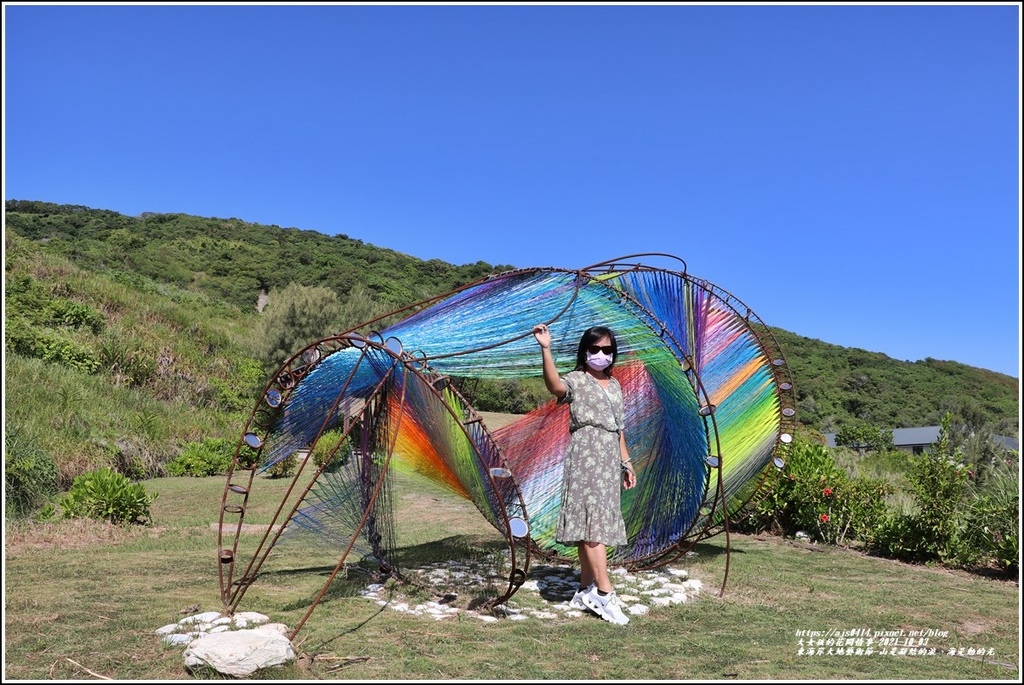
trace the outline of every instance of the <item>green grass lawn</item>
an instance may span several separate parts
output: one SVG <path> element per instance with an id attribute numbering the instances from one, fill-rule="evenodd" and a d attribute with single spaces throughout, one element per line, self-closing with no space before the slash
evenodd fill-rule
<path id="1" fill-rule="evenodd" d="M 467 610 L 443 620 L 401 613 L 357 595 L 369 579 L 352 573 L 336 582 L 296 636 L 297 663 L 260 675 L 272 679 L 371 679 L 518 680 L 540 679 L 679 680 L 696 679 L 1019 680 L 1019 588 L 1017 582 L 869 557 L 854 551 L 801 544 L 777 538 L 733 535 L 728 556 L 724 534 L 698 544 L 697 555 L 675 564 L 703 583 L 704 591 L 696 602 L 653 609 L 621 628 L 592 617 L 483 621 Z M 5 680 L 110 678 L 122 680 L 192 679 L 183 666 L 182 648 L 163 646 L 154 630 L 183 617 L 182 611 L 199 603 L 201 611 L 220 610 L 215 523 L 225 480 L 181 478 L 145 481 L 159 496 L 152 508 L 154 526 L 127 530 L 92 522 L 73 521 L 45 524 L 5 523 Z M 398 555 L 408 568 L 451 559 L 495 557 L 503 542 L 472 505 L 432 486 L 398 479 L 395 490 Z M 296 541 L 281 545 L 268 559 L 264 573 L 244 596 L 238 610 L 263 612 L 276 622 L 297 625 L 334 566 L 337 555 Z M 283 495 L 287 481 L 257 479 L 246 521 L 265 524 Z M 925 638 L 935 654 L 881 654 L 886 636 Z M 421 599 L 438 589 L 388 582 L 391 603 Z M 847 647 L 825 642 L 857 638 L 849 630 L 872 636 L 873 654 L 844 653 Z M 520 590 L 511 600 L 514 607 L 544 608 L 541 595 Z M 460 603 L 470 603 L 484 588 L 456 587 Z M 823 653 L 806 653 L 811 639 L 821 639 Z"/>

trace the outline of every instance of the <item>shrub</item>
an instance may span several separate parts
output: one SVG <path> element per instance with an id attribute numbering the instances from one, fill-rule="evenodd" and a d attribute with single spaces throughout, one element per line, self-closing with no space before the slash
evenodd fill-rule
<path id="1" fill-rule="evenodd" d="M 1000 466 L 993 469 L 983 488 L 968 498 L 966 504 L 958 512 L 956 531 L 951 544 L 952 557 L 958 565 L 968 567 L 992 565 L 1009 574 L 1015 573 L 1018 567 L 1019 553 L 1019 471 L 1012 461 L 1010 467 Z"/>
<path id="2" fill-rule="evenodd" d="M 839 477 L 840 471 L 825 446 L 797 441 L 783 470 L 773 470 L 765 486 L 769 492 L 760 501 L 755 512 L 743 522 L 743 526 L 753 532 L 764 530 L 781 535 L 792 535 L 801 528 L 806 512 L 800 513 L 806 507 L 805 498 L 808 491 L 807 483 L 813 483 L 816 488 L 821 479 L 833 482 Z"/>
<path id="3" fill-rule="evenodd" d="M 793 535 L 800 530 L 815 534 L 818 540 L 832 544 L 843 544 L 853 540 L 868 541 L 885 512 L 885 497 L 892 489 L 884 480 L 862 477 L 850 478 L 845 471 L 837 466 L 828 449 L 821 445 L 800 442 L 796 444 L 784 470 L 772 472 L 766 485 L 771 491 L 760 500 L 754 513 L 742 523 L 741 528 L 754 532 L 768 530 L 776 534 Z"/>
<path id="4" fill-rule="evenodd" d="M 233 442 L 224 438 L 208 438 L 200 442 L 192 442 L 185 445 L 180 455 L 175 458 L 167 464 L 166 469 L 171 476 L 181 476 L 202 477 L 225 474 L 231 466 L 234 454 L 235 446 Z"/>
<path id="5" fill-rule="evenodd" d="M 18 316 L 8 316 L 5 320 L 4 334 L 5 340 L 5 348 L 13 353 L 28 357 L 37 357 L 38 341 L 38 333 L 34 327 L 23 318 Z"/>
<path id="6" fill-rule="evenodd" d="M 818 532 L 817 538 L 828 543 L 841 545 L 850 540 L 869 541 L 876 527 L 885 515 L 885 498 L 892 488 L 882 480 L 863 478 L 848 478 L 841 472 L 831 480 L 819 478 L 818 487 L 807 487 L 798 489 L 798 496 L 802 495 L 804 501 L 798 520 L 805 529 L 813 527 Z"/>
<path id="7" fill-rule="evenodd" d="M 58 477 L 57 468 L 51 456 L 38 446 L 19 429 L 12 427 L 6 427 L 4 463 L 5 495 L 5 513 L 10 516 L 26 515 L 39 506 L 56 493 Z"/>
<path id="8" fill-rule="evenodd" d="M 55 324 L 71 328 L 85 328 L 96 334 L 102 332 L 105 326 L 105 321 L 101 313 L 84 304 L 62 299 L 53 301 L 50 305 L 50 319 Z"/>
<path id="9" fill-rule="evenodd" d="M 961 459 L 961 452 L 950 445 L 950 414 L 943 418 L 939 439 L 932 451 L 910 457 L 905 475 L 916 510 L 910 513 L 894 512 L 885 516 L 872 542 L 873 551 L 905 561 L 925 561 L 936 560 L 956 564 L 957 556 L 966 559 L 966 553 L 958 542 L 963 521 L 960 511 L 968 491 L 968 469 Z"/>
<path id="10" fill-rule="evenodd" d="M 94 353 L 87 347 L 60 336 L 44 332 L 36 337 L 36 348 L 32 356 L 36 356 L 48 362 L 54 362 L 73 369 L 93 373 L 99 368 L 100 362 Z"/>
<path id="11" fill-rule="evenodd" d="M 290 455 L 280 460 L 271 466 L 267 471 L 269 478 L 279 478 L 291 476 L 293 474 L 298 463 L 297 452 Z"/>
<path id="12" fill-rule="evenodd" d="M 323 433 L 312 449 L 310 457 L 317 468 L 321 467 L 329 458 L 332 462 L 323 470 L 328 471 L 334 470 L 338 466 L 345 464 L 351 453 L 350 441 L 348 436 L 343 437 L 343 431 L 339 429 L 334 429 Z"/>
<path id="13" fill-rule="evenodd" d="M 132 482 L 124 476 L 109 468 L 102 468 L 76 477 L 69 492 L 60 500 L 64 518 L 94 518 L 108 521 L 115 524 L 136 524 L 151 523 L 149 507 L 158 495 L 154 493 L 148 493 L 142 484 Z"/>

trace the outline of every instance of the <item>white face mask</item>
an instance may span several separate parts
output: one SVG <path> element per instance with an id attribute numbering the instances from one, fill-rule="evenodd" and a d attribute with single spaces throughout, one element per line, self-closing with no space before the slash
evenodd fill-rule
<path id="1" fill-rule="evenodd" d="M 607 355 L 602 352 L 591 354 L 588 351 L 586 361 L 587 366 L 596 371 L 600 371 L 603 370 L 612 364 L 613 360 L 612 355 Z"/>

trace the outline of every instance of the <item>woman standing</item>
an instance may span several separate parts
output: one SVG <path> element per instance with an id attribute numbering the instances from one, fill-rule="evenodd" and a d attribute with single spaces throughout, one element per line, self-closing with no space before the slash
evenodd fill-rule
<path id="1" fill-rule="evenodd" d="M 581 565 L 580 587 L 569 604 L 576 608 L 588 608 L 605 620 L 623 626 L 630 621 L 622 610 L 609 578 L 606 547 L 627 543 L 627 538 L 621 508 L 621 488 L 630 489 L 637 483 L 624 437 L 622 389 L 611 373 L 617 357 L 617 343 L 612 330 L 602 326 L 591 327 L 584 332 L 579 342 L 575 370 L 559 378 L 550 348 L 551 338 L 547 325 L 541 324 L 533 327 L 533 333 L 542 350 L 543 372 L 546 387 L 559 401 L 570 404 L 570 441 L 563 474 L 560 512 L 556 530 L 556 542 L 577 546 Z"/>

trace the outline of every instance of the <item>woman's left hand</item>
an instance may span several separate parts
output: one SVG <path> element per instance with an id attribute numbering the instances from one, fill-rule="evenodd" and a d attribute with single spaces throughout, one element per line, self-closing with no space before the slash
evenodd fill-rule
<path id="1" fill-rule="evenodd" d="M 635 472 L 631 469 L 628 468 L 623 470 L 623 484 L 626 491 L 635 487 L 637 481 Z"/>

